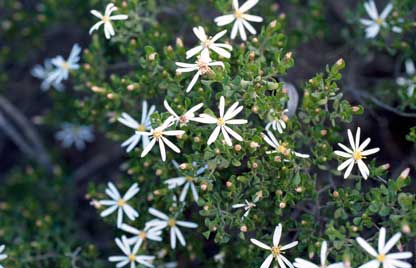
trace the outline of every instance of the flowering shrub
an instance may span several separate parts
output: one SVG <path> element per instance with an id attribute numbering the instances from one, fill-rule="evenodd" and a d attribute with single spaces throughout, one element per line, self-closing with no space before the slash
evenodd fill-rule
<path id="1" fill-rule="evenodd" d="M 37 80 L 38 93 L 49 98 L 48 108 L 37 110 L 32 120 L 51 140 L 44 140 L 18 108 L 0 95 L 0 128 L 28 158 L 22 162 L 15 159 L 3 169 L 1 233 L 0 262 L 17 267 L 129 267 L 246 267 L 411 268 L 414 263 L 416 219 L 415 188 L 410 177 L 411 166 L 415 167 L 416 113 L 414 50 L 414 1 L 394 1 L 383 6 L 370 0 L 348 8 L 344 13 L 342 3 L 325 4 L 321 1 L 288 1 L 281 6 L 275 1 L 239 0 L 187 1 L 64 1 L 60 7 L 53 0 L 33 6 L 6 0 L 2 5 L 5 15 L 1 22 L 7 42 L 0 50 L 4 71 L 19 56 L 24 55 L 26 43 L 13 48 L 20 30 L 37 47 L 43 47 L 36 31 L 46 31 L 66 18 L 65 14 L 75 14 L 69 22 L 80 26 L 79 40 L 66 41 L 60 55 L 40 57 L 27 73 Z M 307 63 L 324 54 L 313 46 L 316 38 L 338 47 L 335 56 L 325 55 L 313 71 Z M 398 152 L 392 136 L 408 149 L 395 160 L 388 151 Z M 11 70 L 9 76 L 0 76 L 7 88 L 14 84 Z M 403 121 L 397 132 L 388 130 L 397 117 Z M 41 24 L 27 26 L 34 11 Z M 328 10 L 338 16 L 335 33 Z M 395 61 L 396 68 L 381 68 Z M 372 64 L 373 73 L 363 72 Z M 379 115 L 390 112 L 394 117 Z"/>

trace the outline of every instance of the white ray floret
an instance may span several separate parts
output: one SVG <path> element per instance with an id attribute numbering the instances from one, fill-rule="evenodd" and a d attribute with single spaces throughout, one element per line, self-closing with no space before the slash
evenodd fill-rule
<path id="1" fill-rule="evenodd" d="M 188 192 L 190 188 L 191 189 L 193 197 L 195 201 L 198 201 L 199 197 L 198 191 L 197 190 L 195 184 L 197 181 L 199 176 L 204 173 L 208 166 L 204 164 L 204 166 L 196 170 L 195 175 L 193 176 L 182 176 L 169 179 L 164 182 L 168 185 L 168 189 L 175 189 L 179 187 L 183 187 L 180 196 L 179 201 L 184 202 Z M 177 169 L 179 170 L 178 165 L 175 161 L 172 161 Z"/>
<path id="2" fill-rule="evenodd" d="M 81 48 L 78 44 L 74 44 L 67 60 L 64 59 L 62 55 L 57 56 L 51 60 L 51 62 L 55 67 L 55 69 L 49 73 L 46 83 L 47 83 L 54 84 L 52 83 L 60 84 L 63 80 L 67 80 L 69 76 L 70 71 L 79 69 L 79 65 L 78 63 L 80 59 Z"/>
<path id="3" fill-rule="evenodd" d="M 297 268 L 346 268 L 343 262 L 331 264 L 329 266 L 327 263 L 327 254 L 328 246 L 326 241 L 323 241 L 321 248 L 320 256 L 321 264 L 320 266 L 315 264 L 311 262 L 300 258 L 296 258 L 295 261 L 294 266 Z"/>
<path id="4" fill-rule="evenodd" d="M 44 61 L 44 65 L 35 65 L 31 71 L 31 75 L 38 79 L 42 80 L 41 87 L 42 90 L 45 91 L 49 90 L 51 86 L 54 88 L 58 91 L 63 91 L 65 86 L 61 83 L 57 83 L 56 81 L 52 81 L 48 80 L 48 79 L 51 74 L 55 69 L 53 63 L 52 65 L 51 59 L 47 59 Z"/>
<path id="5" fill-rule="evenodd" d="M 151 130 L 151 122 L 150 117 L 154 112 L 156 108 L 153 104 L 148 111 L 148 105 L 147 101 L 142 101 L 142 112 L 141 119 L 140 123 L 139 123 L 127 113 L 122 113 L 122 116 L 118 118 L 118 121 L 128 127 L 133 129 L 135 131 L 133 135 L 128 139 L 122 143 L 121 147 L 127 147 L 126 151 L 129 152 L 142 140 L 142 147 L 145 148 L 149 142 L 149 137 L 140 133 L 147 130 Z"/>
<path id="6" fill-rule="evenodd" d="M 127 239 L 128 243 L 131 245 L 139 244 L 139 248 L 143 242 L 147 240 L 151 240 L 160 242 L 162 241 L 162 237 L 161 236 L 162 232 L 160 229 L 154 228 L 146 227 L 142 230 L 140 230 L 132 226 L 123 223 L 120 229 L 124 231 L 133 235 L 135 235 L 132 237 Z"/>
<path id="7" fill-rule="evenodd" d="M 412 268 L 412 265 L 402 260 L 412 258 L 413 254 L 409 252 L 387 253 L 397 244 L 401 237 L 401 233 L 396 233 L 391 239 L 386 242 L 386 230 L 383 226 L 380 230 L 378 244 L 378 248 L 377 252 L 367 241 L 360 237 L 356 239 L 358 243 L 365 251 L 371 255 L 374 259 L 360 266 L 359 268 L 377 268 L 381 267 L 381 265 L 385 268 Z"/>
<path id="8" fill-rule="evenodd" d="M 236 132 L 227 125 L 237 125 L 246 124 L 249 122 L 245 119 L 232 119 L 235 117 L 243 110 L 244 106 L 239 106 L 239 102 L 236 102 L 230 106 L 230 107 L 225 113 L 225 100 L 224 96 L 221 96 L 219 104 L 219 117 L 215 117 L 208 114 L 200 114 L 200 117 L 192 119 L 194 121 L 207 124 L 216 124 L 216 127 L 210 136 L 207 143 L 209 145 L 215 142 L 221 132 L 227 145 L 232 146 L 232 143 L 230 135 L 234 138 L 239 141 L 243 141 L 243 138 Z"/>
<path id="9" fill-rule="evenodd" d="M 117 210 L 117 227 L 120 228 L 123 223 L 123 213 L 131 220 L 135 220 L 140 214 L 127 203 L 130 199 L 138 193 L 140 189 L 137 183 L 134 183 L 127 191 L 122 197 L 119 192 L 113 183 L 109 182 L 107 187 L 105 191 L 107 195 L 112 199 L 108 200 L 100 200 L 99 203 L 100 205 L 109 206 L 108 208 L 101 212 L 100 216 L 105 217 L 111 214 Z"/>
<path id="10" fill-rule="evenodd" d="M 280 242 L 282 231 L 282 226 L 280 223 L 275 229 L 273 236 L 273 242 L 272 246 L 268 246 L 268 245 L 262 242 L 255 239 L 250 239 L 251 242 L 257 246 L 263 249 L 270 251 L 270 253 L 264 261 L 260 267 L 261 268 L 269 268 L 274 258 L 278 262 L 279 268 L 284 268 L 288 267 L 293 268 L 293 264 L 284 256 L 286 250 L 297 246 L 298 242 L 299 241 L 295 241 L 283 246 L 279 244 Z"/>
<path id="11" fill-rule="evenodd" d="M 0 261 L 6 260 L 5 259 L 9 256 L 4 252 L 5 250 L 5 245 L 1 245 L 0 248 Z M 3 268 L 3 265 L 0 264 L 0 268 Z"/>
<path id="12" fill-rule="evenodd" d="M 181 73 L 192 72 L 196 72 L 186 90 L 186 92 L 190 92 L 198 80 L 200 76 L 210 74 L 214 71 L 209 67 L 219 66 L 223 68 L 224 69 L 225 67 L 222 61 L 212 61 L 211 57 L 206 57 L 200 56 L 196 62 L 194 63 L 190 63 L 176 62 L 177 67 L 176 72 Z"/>
<path id="13" fill-rule="evenodd" d="M 413 96 L 415 88 L 416 88 L 416 78 L 415 80 L 416 71 L 414 62 L 410 59 L 405 60 L 405 65 L 407 77 L 398 77 L 396 81 L 399 86 L 403 86 L 407 87 L 407 94 L 409 97 Z"/>
<path id="14" fill-rule="evenodd" d="M 218 33 L 212 37 L 208 37 L 203 27 L 199 26 L 193 28 L 193 32 L 200 41 L 200 45 L 197 46 L 191 49 L 186 52 L 186 58 L 188 59 L 200 53 L 202 57 L 206 58 L 210 57 L 210 50 L 214 51 L 221 56 L 225 58 L 229 58 L 232 56 L 228 50 L 232 51 L 232 46 L 228 44 L 222 43 L 216 43 L 216 41 L 223 37 L 226 34 L 227 30 L 222 31 Z"/>
<path id="15" fill-rule="evenodd" d="M 280 132 L 278 133 L 283 133 L 284 129 L 286 129 L 286 121 L 288 120 L 288 116 L 285 114 L 288 113 L 288 109 L 286 109 L 282 111 L 279 117 L 269 122 L 266 126 L 266 130 L 270 130 L 270 126 L 273 130 Z M 273 109 L 269 112 L 274 113 Z"/>
<path id="16" fill-rule="evenodd" d="M 366 38 L 367 38 L 371 39 L 376 37 L 380 31 L 381 27 L 387 27 L 386 19 L 392 10 L 394 6 L 390 3 L 387 5 L 380 15 L 379 14 L 376 6 L 374 0 L 367 1 L 369 2 L 364 3 L 364 6 L 368 15 L 371 19 L 361 19 L 360 21 L 365 27 L 366 25 Z"/>
<path id="17" fill-rule="evenodd" d="M 258 16 L 247 14 L 247 10 L 248 11 L 258 3 L 258 0 L 250 0 L 246 1 L 243 5 L 239 6 L 239 0 L 233 0 L 233 6 L 234 12 L 231 14 L 220 16 L 214 19 L 217 26 L 223 26 L 234 22 L 231 33 L 231 38 L 233 39 L 239 34 L 242 40 L 247 41 L 247 35 L 246 30 L 253 35 L 257 33 L 255 29 L 250 22 L 262 22 L 263 18 Z"/>
<path id="18" fill-rule="evenodd" d="M 185 125 L 191 120 L 196 117 L 195 113 L 200 109 L 203 107 L 203 103 L 200 103 L 191 108 L 182 115 L 178 115 L 171 107 L 165 99 L 164 104 L 164 106 L 166 109 L 170 114 L 169 120 L 175 124 L 179 123 L 181 127 L 182 126 Z"/>
<path id="19" fill-rule="evenodd" d="M 252 202 L 250 202 L 247 200 L 245 200 L 245 203 L 240 203 L 232 205 L 232 208 L 238 209 L 239 208 L 244 208 L 245 212 L 242 217 L 242 219 L 248 217 L 249 214 L 251 210 L 252 209 L 256 207 L 256 204 L 259 200 L 261 196 L 261 194 L 256 194 L 256 195 Z"/>
<path id="20" fill-rule="evenodd" d="M 123 20 L 127 20 L 129 16 L 125 15 L 112 15 L 112 13 L 118 9 L 113 3 L 109 3 L 106 7 L 104 14 L 104 15 L 100 12 L 96 10 L 90 10 L 91 14 L 101 20 L 95 24 L 90 28 L 89 33 L 90 34 L 95 31 L 99 29 L 101 25 L 104 25 L 104 33 L 106 38 L 109 39 L 116 34 L 113 26 L 111 21 Z"/>
<path id="21" fill-rule="evenodd" d="M 86 143 L 91 142 L 94 140 L 93 128 L 91 126 L 71 124 L 72 123 L 63 123 L 60 130 L 55 134 L 55 138 L 61 142 L 64 148 L 68 148 L 73 145 L 79 150 L 84 150 L 86 146 Z"/>
<path id="22" fill-rule="evenodd" d="M 156 256 L 144 255 L 138 255 L 138 251 L 140 247 L 140 244 L 136 243 L 133 247 L 128 243 L 127 238 L 123 236 L 121 239 L 117 238 L 116 237 L 115 241 L 117 245 L 124 255 L 114 256 L 110 256 L 109 259 L 110 262 L 117 262 L 116 267 L 118 268 L 123 267 L 127 265 L 131 268 L 135 268 L 137 263 L 138 266 L 143 265 L 147 267 L 153 268 L 154 266 L 152 263 Z"/>
<path id="23" fill-rule="evenodd" d="M 146 227 L 152 228 L 156 228 L 160 229 L 169 228 L 170 230 L 170 244 L 172 249 L 176 249 L 177 238 L 182 246 L 186 246 L 186 242 L 184 237 L 178 226 L 188 228 L 196 228 L 199 226 L 195 223 L 186 221 L 182 221 L 178 220 L 174 217 L 170 217 L 156 209 L 150 207 L 149 213 L 158 218 L 154 219 L 146 223 Z"/>
<path id="24" fill-rule="evenodd" d="M 145 157 L 152 149 L 158 141 L 162 161 L 166 161 L 166 150 L 165 145 L 172 149 L 175 153 L 180 153 L 180 149 L 165 136 L 179 136 L 183 135 L 186 131 L 178 130 L 165 130 L 173 124 L 170 120 L 166 120 L 162 125 L 154 129 L 152 129 L 148 132 L 140 131 L 136 131 L 142 135 L 151 137 L 150 141 L 144 149 L 140 157 Z"/>
<path id="25" fill-rule="evenodd" d="M 265 152 L 268 154 L 280 153 L 286 156 L 290 154 L 292 154 L 300 158 L 307 158 L 311 157 L 307 154 L 299 153 L 288 148 L 287 149 L 287 144 L 282 142 L 279 142 L 271 131 L 266 131 L 267 135 L 263 134 L 263 138 L 266 142 L 267 144 L 271 146 L 274 150 Z"/>
<path id="26" fill-rule="evenodd" d="M 364 179 L 367 179 L 370 173 L 370 171 L 367 166 L 363 160 L 368 156 L 376 153 L 381 149 L 376 148 L 365 150 L 365 149 L 369 144 L 372 139 L 368 138 L 360 145 L 360 136 L 361 130 L 359 126 L 357 129 L 355 140 L 354 139 L 352 133 L 350 129 L 348 129 L 348 138 L 350 143 L 351 149 L 344 145 L 340 143 L 337 144 L 345 151 L 339 151 L 337 150 L 333 152 L 339 156 L 347 159 L 339 165 L 337 169 L 340 171 L 347 168 L 344 174 L 344 178 L 348 178 L 355 164 L 357 165 L 361 174 Z"/>

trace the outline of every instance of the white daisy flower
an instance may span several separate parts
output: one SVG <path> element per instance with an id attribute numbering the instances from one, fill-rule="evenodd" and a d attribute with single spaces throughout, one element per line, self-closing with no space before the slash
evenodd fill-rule
<path id="1" fill-rule="evenodd" d="M 363 4 L 368 14 L 371 19 L 360 19 L 360 21 L 365 27 L 366 25 L 366 38 L 367 38 L 371 39 L 376 37 L 380 31 L 381 27 L 387 27 L 386 19 L 389 14 L 392 10 L 394 6 L 390 3 L 386 6 L 382 13 L 379 15 L 377 8 L 374 1 L 372 0 L 371 0 Z"/>
<path id="2" fill-rule="evenodd" d="M 42 80 L 41 87 L 42 90 L 45 91 L 49 90 L 51 86 L 57 90 L 58 91 L 63 91 L 64 87 L 62 83 L 58 83 L 55 81 L 49 81 L 48 78 L 54 69 L 54 67 L 50 59 L 46 59 L 43 66 L 39 64 L 34 66 L 32 70 L 31 71 L 31 75 L 36 78 Z"/>
<path id="3" fill-rule="evenodd" d="M 150 207 L 149 213 L 158 218 L 150 221 L 145 224 L 149 227 L 154 227 L 159 229 L 170 228 L 170 244 L 172 249 L 176 249 L 176 240 L 178 239 L 182 246 L 186 246 L 186 242 L 182 233 L 178 227 L 179 226 L 187 228 L 198 228 L 198 224 L 186 221 L 179 221 L 174 217 L 170 217 L 156 209 Z"/>
<path id="4" fill-rule="evenodd" d="M 165 185 L 166 183 L 168 185 L 168 189 L 175 189 L 175 188 L 183 186 L 180 196 L 179 201 L 184 202 L 186 197 L 189 190 L 189 188 L 191 188 L 192 194 L 195 201 L 197 202 L 199 198 L 199 195 L 195 185 L 195 183 L 198 179 L 198 175 L 199 176 L 204 173 L 208 166 L 206 165 L 196 170 L 195 175 L 196 176 L 184 176 L 172 178 L 165 181 Z M 179 170 L 179 168 L 178 164 L 174 161 L 172 161 L 177 169 Z"/>
<path id="5" fill-rule="evenodd" d="M 206 57 L 200 56 L 196 62 L 197 63 L 190 64 L 192 63 L 175 62 L 178 67 L 175 71 L 180 73 L 191 72 L 195 72 L 196 70 L 196 73 L 192 79 L 186 90 L 186 92 L 190 92 L 198 80 L 200 76 L 212 73 L 212 69 L 209 67 L 215 66 L 219 66 L 223 68 L 225 68 L 223 62 L 219 61 L 212 61 L 211 57 Z"/>
<path id="6" fill-rule="evenodd" d="M 326 241 L 323 241 L 321 248 L 320 256 L 321 264 L 320 266 L 303 259 L 299 258 L 296 258 L 295 261 L 294 266 L 298 268 L 345 268 L 345 266 L 342 262 L 329 265 L 327 263 L 327 251 L 328 247 Z"/>
<path id="7" fill-rule="evenodd" d="M 63 80 L 67 80 L 69 76 L 69 72 L 72 70 L 76 70 L 80 68 L 78 63 L 80 59 L 81 47 L 77 44 L 76 43 L 73 47 L 67 60 L 64 59 L 61 55 L 57 56 L 51 60 L 51 62 L 56 68 L 52 71 L 50 73 L 47 79 L 47 83 L 49 83 L 54 84 L 52 83 L 60 84 Z"/>
<path id="8" fill-rule="evenodd" d="M 0 248 L 0 261 L 1 261 L 5 260 L 8 256 L 8 255 L 4 253 L 5 249 L 5 245 L 1 245 Z M 3 268 L 2 264 L 1 266 L 0 264 L 0 268 Z"/>
<path id="9" fill-rule="evenodd" d="M 126 237 L 122 236 L 121 240 L 118 238 L 115 239 L 116 244 L 125 255 L 114 256 L 110 256 L 109 259 L 110 262 L 117 262 L 116 267 L 118 268 L 123 267 L 130 264 L 130 268 L 136 268 L 136 263 L 140 265 L 140 264 L 150 268 L 154 267 L 152 263 L 156 256 L 142 255 L 137 255 L 140 245 L 141 244 L 137 243 L 131 249 L 131 245 L 128 242 Z"/>
<path id="10" fill-rule="evenodd" d="M 89 33 L 90 34 L 96 30 L 98 30 L 101 25 L 104 25 L 104 30 L 105 36 L 108 40 L 109 39 L 116 34 L 115 33 L 112 23 L 112 21 L 121 20 L 127 20 L 129 16 L 125 15 L 115 15 L 111 16 L 112 13 L 118 9 L 113 3 L 109 3 L 106 7 L 104 15 L 100 12 L 96 10 L 90 10 L 91 14 L 101 20 L 95 24 L 90 28 Z"/>
<path id="11" fill-rule="evenodd" d="M 267 144 L 274 148 L 274 150 L 265 152 L 268 154 L 280 153 L 286 156 L 290 154 L 292 154 L 300 158 L 307 158 L 311 157 L 307 154 L 299 153 L 288 148 L 287 149 L 288 145 L 287 143 L 279 142 L 277 140 L 273 133 L 270 131 L 266 131 L 267 135 L 264 134 L 262 135 Z"/>
<path id="12" fill-rule="evenodd" d="M 187 51 L 186 54 L 186 58 L 188 59 L 200 53 L 202 57 L 206 58 L 210 57 L 210 50 L 214 51 L 221 56 L 226 58 L 230 58 L 231 56 L 230 52 L 226 50 L 232 50 L 232 46 L 228 44 L 220 43 L 216 43 L 217 39 L 218 40 L 226 34 L 227 30 L 222 31 L 218 33 L 213 37 L 208 37 L 203 27 L 201 26 L 192 28 L 194 33 L 200 41 L 200 45 Z"/>
<path id="13" fill-rule="evenodd" d="M 283 130 L 286 129 L 286 121 L 288 120 L 288 116 L 285 114 L 288 113 L 288 109 L 284 109 L 280 114 L 278 118 L 276 118 L 268 123 L 266 126 L 266 130 L 269 130 L 271 126 L 272 128 L 272 129 L 279 132 L 279 133 L 283 133 Z M 274 114 L 274 110 L 273 109 L 269 112 L 272 114 Z"/>
<path id="14" fill-rule="evenodd" d="M 217 17 L 214 21 L 216 22 L 217 26 L 223 26 L 231 23 L 235 20 L 231 33 L 231 39 L 235 39 L 238 31 L 242 40 L 246 41 L 247 39 L 246 28 L 252 35 L 256 34 L 256 29 L 248 22 L 262 22 L 263 18 L 258 16 L 247 14 L 245 13 L 257 4 L 259 0 L 249 0 L 244 3 L 240 8 L 238 0 L 233 0 L 234 13 Z"/>
<path id="15" fill-rule="evenodd" d="M 121 147 L 127 147 L 126 151 L 129 152 L 139 143 L 141 138 L 143 148 L 145 148 L 149 142 L 149 136 L 140 134 L 139 131 L 151 130 L 151 122 L 150 117 L 154 112 L 156 108 L 153 104 L 148 111 L 148 105 L 147 101 L 142 101 L 142 112 L 141 119 L 140 123 L 139 123 L 127 113 L 122 113 L 122 116 L 118 118 L 118 121 L 126 126 L 135 130 L 135 133 L 128 139 L 122 143 Z"/>
<path id="16" fill-rule="evenodd" d="M 286 266 L 293 268 L 292 263 L 283 255 L 285 250 L 295 247 L 298 243 L 298 241 L 295 241 L 283 246 L 279 245 L 282 231 L 282 226 L 280 223 L 275 229 L 273 237 L 273 245 L 269 246 L 262 242 L 255 239 L 249 239 L 252 243 L 261 248 L 267 250 L 271 252 L 261 265 L 261 268 L 269 268 L 274 258 L 278 263 L 280 268 L 286 268 Z"/>
<path id="17" fill-rule="evenodd" d="M 232 208 L 238 209 L 239 208 L 244 208 L 245 212 L 242 217 L 242 219 L 247 217 L 249 214 L 251 209 L 256 207 L 256 204 L 259 200 L 261 196 L 261 194 L 256 194 L 256 195 L 252 202 L 250 202 L 247 200 L 245 200 L 245 203 L 241 203 L 232 205 Z"/>
<path id="18" fill-rule="evenodd" d="M 409 97 L 413 96 L 414 91 L 416 87 L 416 82 L 414 78 L 412 79 L 415 75 L 416 74 L 414 62 L 410 59 L 408 59 L 405 61 L 405 65 L 407 77 L 398 77 L 396 81 L 399 86 L 406 86 L 407 88 L 407 94 Z"/>
<path id="19" fill-rule="evenodd" d="M 166 109 L 171 115 L 168 120 L 176 124 L 178 123 L 181 125 L 179 126 L 185 125 L 191 120 L 196 117 L 195 114 L 198 110 L 202 108 L 204 104 L 203 103 L 199 103 L 199 104 L 191 108 L 186 112 L 182 115 L 179 116 L 171 107 L 165 99 L 164 104 L 164 106 Z"/>
<path id="20" fill-rule="evenodd" d="M 243 141 L 243 138 L 236 132 L 226 125 L 237 125 L 246 124 L 249 122 L 245 119 L 232 119 L 236 116 L 243 110 L 244 106 L 238 106 L 240 102 L 235 102 L 224 114 L 225 108 L 225 100 L 224 96 L 221 96 L 219 106 L 219 117 L 217 118 L 207 114 L 200 114 L 200 117 L 192 119 L 194 121 L 207 124 L 216 124 L 216 127 L 210 136 L 207 143 L 209 145 L 215 142 L 221 131 L 222 134 L 227 145 L 232 146 L 230 135 L 239 141 Z"/>
<path id="21" fill-rule="evenodd" d="M 166 161 L 166 153 L 165 144 L 175 152 L 180 154 L 180 149 L 168 139 L 164 136 L 178 136 L 183 135 L 186 131 L 178 130 L 165 130 L 173 124 L 170 120 L 166 120 L 162 125 L 154 129 L 152 129 L 148 132 L 136 131 L 140 134 L 146 136 L 151 136 L 152 138 L 151 140 L 144 149 L 141 155 L 142 158 L 147 155 L 157 142 L 158 142 L 160 150 L 162 161 Z"/>
<path id="22" fill-rule="evenodd" d="M 339 165 L 337 169 L 340 171 L 347 168 L 344 174 L 345 180 L 349 176 L 355 164 L 357 164 L 360 172 L 364 179 L 367 179 L 370 173 L 370 172 L 363 160 L 369 155 L 377 153 L 381 149 L 375 148 L 367 150 L 363 150 L 367 147 L 371 140 L 372 139 L 368 138 L 360 145 L 360 133 L 361 131 L 359 126 L 356 133 L 355 142 L 352 133 L 350 129 L 348 129 L 348 136 L 351 148 L 351 149 L 344 145 L 340 143 L 337 144 L 345 151 L 337 151 L 339 150 L 334 151 L 335 154 L 344 158 L 349 158 Z"/>
<path id="23" fill-rule="evenodd" d="M 386 230 L 383 226 L 380 230 L 378 244 L 378 252 L 371 246 L 363 238 L 359 237 L 356 239 L 359 245 L 373 257 L 376 259 L 370 261 L 362 265 L 358 268 L 378 268 L 382 265 L 386 268 L 412 268 L 412 265 L 401 260 L 405 259 L 412 258 L 413 254 L 410 252 L 403 252 L 387 254 L 397 243 L 401 237 L 401 233 L 396 233 L 390 240 L 385 243 L 386 237 Z"/>
<path id="24" fill-rule="evenodd" d="M 127 203 L 132 197 L 138 193 L 140 189 L 137 183 L 133 184 L 122 197 L 117 189 L 113 183 L 109 182 L 108 187 L 105 191 L 107 195 L 112 199 L 110 200 L 103 200 L 99 201 L 99 204 L 110 207 L 101 212 L 100 216 L 105 217 L 111 214 L 117 210 L 117 227 L 120 228 L 123 222 L 123 213 L 131 220 L 135 220 L 140 214 Z"/>
<path id="25" fill-rule="evenodd" d="M 64 148 L 68 148 L 73 145 L 79 150 L 85 149 L 87 142 L 92 142 L 94 139 L 93 129 L 91 126 L 79 125 L 68 123 L 63 123 L 60 130 L 55 134 L 55 138 L 60 141 L 61 141 Z"/>
<path id="26" fill-rule="evenodd" d="M 140 230 L 127 224 L 123 223 L 120 228 L 122 230 L 129 233 L 135 235 L 132 237 L 127 239 L 128 243 L 131 245 L 135 244 L 139 244 L 139 247 L 145 240 L 149 240 L 158 241 L 158 242 L 162 241 L 162 237 L 161 236 L 162 232 L 160 229 L 154 228 L 146 227 L 142 230 Z"/>

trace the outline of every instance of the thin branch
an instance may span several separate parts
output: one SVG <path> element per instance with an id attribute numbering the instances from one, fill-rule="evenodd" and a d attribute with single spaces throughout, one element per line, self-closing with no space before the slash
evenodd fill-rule
<path id="1" fill-rule="evenodd" d="M 0 107 L 4 112 L 6 118 L 10 118 L 16 125 L 19 131 L 21 131 L 28 140 L 27 144 L 32 148 L 34 153 L 33 158 L 37 161 L 42 165 L 50 172 L 52 171 L 52 165 L 49 159 L 49 157 L 45 149 L 42 141 L 40 137 L 34 128 L 31 122 L 11 103 L 7 99 L 0 95 Z M 20 148 L 21 145 L 17 144 Z"/>

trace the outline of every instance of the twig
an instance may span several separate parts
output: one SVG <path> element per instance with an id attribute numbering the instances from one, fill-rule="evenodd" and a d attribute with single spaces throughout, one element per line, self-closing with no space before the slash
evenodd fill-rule
<path id="1" fill-rule="evenodd" d="M 49 157 L 44 147 L 40 137 L 34 128 L 29 120 L 11 103 L 7 99 L 0 95 L 0 107 L 4 112 L 6 117 L 12 119 L 15 124 L 17 125 L 18 129 L 22 131 L 24 135 L 29 141 L 27 144 L 30 144 L 30 147 L 33 148 L 33 158 L 37 161 L 42 165 L 50 172 L 52 172 L 52 165 L 49 159 Z"/>
<path id="2" fill-rule="evenodd" d="M 82 181 L 92 174 L 96 171 L 120 158 L 121 158 L 124 152 L 118 147 L 116 148 L 118 149 L 109 150 L 107 153 L 103 154 L 99 154 L 95 157 L 80 167 L 73 173 L 73 177 L 76 182 L 78 183 Z"/>

